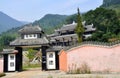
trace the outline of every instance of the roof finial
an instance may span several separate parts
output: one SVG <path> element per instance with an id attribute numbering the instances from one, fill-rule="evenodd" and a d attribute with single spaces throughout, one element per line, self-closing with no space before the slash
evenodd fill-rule
<path id="1" fill-rule="evenodd" d="M 75 24 L 75 22 L 74 20 L 72 24 Z"/>

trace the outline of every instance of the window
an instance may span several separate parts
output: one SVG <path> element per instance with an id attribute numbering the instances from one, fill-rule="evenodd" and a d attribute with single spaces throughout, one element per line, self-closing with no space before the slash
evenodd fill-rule
<path id="1" fill-rule="evenodd" d="M 37 38 L 37 34 L 26 34 L 28 35 L 24 35 L 24 39 L 36 39 Z"/>
<path id="2" fill-rule="evenodd" d="M 53 65 L 53 61 L 49 61 L 49 65 Z"/>
<path id="3" fill-rule="evenodd" d="M 30 34 L 29 37 L 32 37 L 32 34 Z"/>
<path id="4" fill-rule="evenodd" d="M 14 62 L 11 62 L 10 65 L 10 67 L 14 67 Z"/>
<path id="5" fill-rule="evenodd" d="M 53 53 L 50 53 L 49 56 L 49 58 L 53 58 Z"/>
<path id="6" fill-rule="evenodd" d="M 36 37 L 36 34 L 34 34 L 34 37 Z"/>
<path id="7" fill-rule="evenodd" d="M 14 55 L 10 55 L 10 60 L 14 60 Z"/>

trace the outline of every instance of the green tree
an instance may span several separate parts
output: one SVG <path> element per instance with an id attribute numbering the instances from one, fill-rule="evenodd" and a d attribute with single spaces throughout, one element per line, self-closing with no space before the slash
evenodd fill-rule
<path id="1" fill-rule="evenodd" d="M 94 33 L 91 40 L 100 41 L 108 42 L 110 40 L 108 39 L 113 39 L 114 37 L 118 37 L 117 36 L 120 32 L 120 22 L 118 17 L 115 11 L 113 10 L 111 10 L 103 8 L 98 8 L 94 10 L 92 10 L 88 12 L 84 15 L 84 20 L 88 21 L 87 22 L 87 24 L 89 24 L 93 23 L 96 29 L 97 29 L 95 33 L 95 35 Z"/>
<path id="2" fill-rule="evenodd" d="M 82 42 L 82 38 L 84 31 L 85 31 L 83 26 L 82 23 L 80 14 L 79 9 L 78 7 L 77 21 L 77 25 L 75 31 L 78 37 L 78 41 L 79 43 Z"/>
<path id="3" fill-rule="evenodd" d="M 4 50 L 2 49 L 4 48 L 9 47 L 10 42 L 14 40 L 16 37 L 14 35 L 4 34 L 0 36 L 0 51 Z"/>
<path id="4" fill-rule="evenodd" d="M 28 51 L 26 55 L 27 58 L 28 56 L 29 62 L 30 63 L 32 61 L 35 56 L 35 55 L 37 52 L 37 51 L 32 49 L 31 47 L 29 50 L 28 48 Z M 30 65 L 30 64 L 29 63 L 29 65 Z"/>

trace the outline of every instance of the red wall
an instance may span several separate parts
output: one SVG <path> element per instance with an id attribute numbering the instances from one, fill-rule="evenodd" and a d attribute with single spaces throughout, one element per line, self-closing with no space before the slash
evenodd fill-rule
<path id="1" fill-rule="evenodd" d="M 67 53 L 63 50 L 62 49 L 59 55 L 59 66 L 60 70 L 65 71 L 67 71 Z"/>
<path id="2" fill-rule="evenodd" d="M 0 73 L 4 72 L 3 71 L 3 58 L 0 58 Z"/>
<path id="3" fill-rule="evenodd" d="M 103 72 L 107 71 L 114 72 L 120 72 L 120 45 L 115 47 L 109 48 L 111 47 L 106 47 L 91 45 L 83 45 L 85 46 L 76 47 L 71 49 L 67 51 L 66 50 L 67 54 L 67 57 L 65 52 L 65 51 L 62 52 L 60 56 L 60 70 L 65 70 L 69 71 L 67 70 L 72 69 L 75 67 L 76 68 L 80 68 L 78 67 L 82 66 L 80 65 L 85 63 L 90 67 L 91 71 L 99 72 L 97 71 Z"/>

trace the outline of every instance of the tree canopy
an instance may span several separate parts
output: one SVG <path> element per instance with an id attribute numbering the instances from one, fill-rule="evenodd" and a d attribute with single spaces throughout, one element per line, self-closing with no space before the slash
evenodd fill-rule
<path id="1" fill-rule="evenodd" d="M 87 22 L 87 24 L 89 24 L 93 23 L 94 25 L 97 29 L 95 33 L 93 35 L 91 39 L 91 40 L 100 41 L 105 41 L 106 42 L 107 41 L 108 43 L 109 39 L 116 38 L 117 40 L 117 38 L 120 33 L 120 22 L 118 17 L 115 11 L 113 10 L 101 8 L 96 8 L 98 9 L 92 10 L 88 12 L 84 15 L 84 20 L 88 21 Z"/>
<path id="2" fill-rule="evenodd" d="M 4 34 L 5 35 L 1 35 L 0 38 L 0 50 L 1 52 L 4 47 L 9 47 L 9 43 L 15 39 L 16 37 L 14 35 Z"/>
<path id="3" fill-rule="evenodd" d="M 84 31 L 85 31 L 83 26 L 82 23 L 80 14 L 79 9 L 78 7 L 77 21 L 77 25 L 75 29 L 75 31 L 78 37 L 78 41 L 81 42 L 82 42 L 82 38 Z"/>

